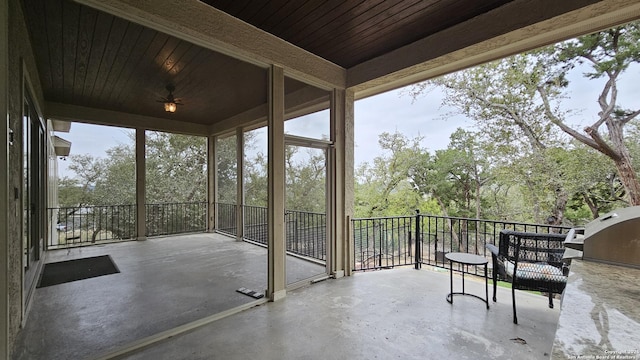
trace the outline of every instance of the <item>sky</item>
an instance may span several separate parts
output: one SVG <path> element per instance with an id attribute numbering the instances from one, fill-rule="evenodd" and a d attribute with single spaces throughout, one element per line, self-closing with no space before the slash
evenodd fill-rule
<path id="1" fill-rule="evenodd" d="M 355 115 L 355 166 L 371 161 L 382 153 L 377 144 L 379 134 L 383 132 L 399 132 L 410 138 L 418 136 L 424 137 L 421 145 L 432 153 L 436 150 L 447 148 L 449 135 L 459 127 L 469 130 L 473 128 L 473 122 L 461 116 L 452 116 L 444 120 L 443 116 L 450 113 L 452 109 L 442 106 L 442 93 L 436 89 L 414 101 L 402 88 L 356 101 L 354 109 Z M 91 154 L 98 157 L 104 157 L 107 149 L 130 141 L 129 135 L 133 130 L 111 127 L 73 123 L 69 133 L 57 134 L 72 143 L 71 154 Z M 596 120 L 598 111 L 597 98 L 604 82 L 600 80 L 585 80 L 579 71 L 573 71 L 569 78 L 571 84 L 567 99 L 563 100 L 563 107 L 574 110 L 574 115 L 568 121 L 575 129 L 580 129 Z M 285 131 L 291 134 L 310 137 L 320 137 L 320 134 L 328 134 L 329 119 L 328 110 L 300 119 L 289 120 L 285 124 Z M 640 108 L 640 65 L 629 68 L 619 83 L 619 103 L 627 108 Z M 257 149 L 266 153 L 266 130 L 258 134 Z M 74 175 L 67 169 L 69 161 L 59 161 L 59 177 Z"/>

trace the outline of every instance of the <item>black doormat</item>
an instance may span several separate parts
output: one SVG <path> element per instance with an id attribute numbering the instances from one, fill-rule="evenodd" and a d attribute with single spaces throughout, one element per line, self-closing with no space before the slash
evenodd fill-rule
<path id="1" fill-rule="evenodd" d="M 40 280 L 36 288 L 45 287 L 89 278 L 118 273 L 120 272 L 108 254 L 102 256 L 92 257 L 45 264 Z"/>

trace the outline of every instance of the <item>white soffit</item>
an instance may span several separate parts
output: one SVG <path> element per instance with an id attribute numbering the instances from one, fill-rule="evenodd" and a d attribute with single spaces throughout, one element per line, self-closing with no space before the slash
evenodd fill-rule
<path id="1" fill-rule="evenodd" d="M 70 155 L 71 142 L 57 136 L 53 136 L 53 143 L 56 155 L 57 156 L 65 157 Z"/>

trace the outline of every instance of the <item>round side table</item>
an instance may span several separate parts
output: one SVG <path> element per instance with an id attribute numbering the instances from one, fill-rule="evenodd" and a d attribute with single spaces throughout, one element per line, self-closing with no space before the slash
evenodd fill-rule
<path id="1" fill-rule="evenodd" d="M 447 301 L 453 305 L 453 295 L 467 295 L 475 297 L 485 302 L 487 310 L 489 309 L 488 294 L 488 285 L 487 268 L 488 260 L 484 257 L 474 254 L 455 252 L 445 254 L 445 258 L 450 261 L 450 292 L 447 296 Z M 465 267 L 465 266 L 472 265 L 476 266 L 483 265 L 484 267 L 485 289 L 485 298 L 465 292 L 465 283 L 464 281 Z M 462 265 L 462 292 L 453 292 L 453 263 L 457 263 Z"/>

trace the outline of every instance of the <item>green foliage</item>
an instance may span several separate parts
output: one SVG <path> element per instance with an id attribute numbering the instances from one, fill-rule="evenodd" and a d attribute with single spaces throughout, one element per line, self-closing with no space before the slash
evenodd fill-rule
<path id="1" fill-rule="evenodd" d="M 364 217 L 387 216 L 391 211 L 397 215 L 404 215 L 411 214 L 419 206 L 422 199 L 420 194 L 413 194 L 409 189 L 408 182 L 413 167 L 419 165 L 426 151 L 420 147 L 420 137 L 410 139 L 398 132 L 391 134 L 385 132 L 379 135 L 379 145 L 383 154 L 373 159 L 373 164 L 364 163 L 356 171 L 356 205 L 355 209 L 356 217 Z"/>
<path id="2" fill-rule="evenodd" d="M 216 147 L 217 175 L 218 186 L 217 201 L 223 203 L 236 204 L 237 190 L 236 182 L 237 174 L 236 135 L 218 139 Z"/>
<path id="3" fill-rule="evenodd" d="M 59 205 L 61 207 L 72 207 L 85 204 L 90 204 L 89 189 L 83 188 L 78 180 L 72 178 L 64 177 L 59 180 L 58 184 L 59 190 L 58 189 Z"/>
<path id="4" fill-rule="evenodd" d="M 147 132 L 146 139 L 147 150 L 146 155 L 146 203 L 167 203 L 198 202 L 207 201 L 207 158 L 207 145 L 206 138 L 159 132 Z M 173 188 L 177 191 L 168 191 Z"/>
<path id="5" fill-rule="evenodd" d="M 319 149 L 305 149 L 302 152 L 300 147 L 288 145 L 285 150 L 286 180 L 285 194 L 286 200 L 285 209 L 311 212 L 326 213 L 326 163 L 324 151 Z"/>

